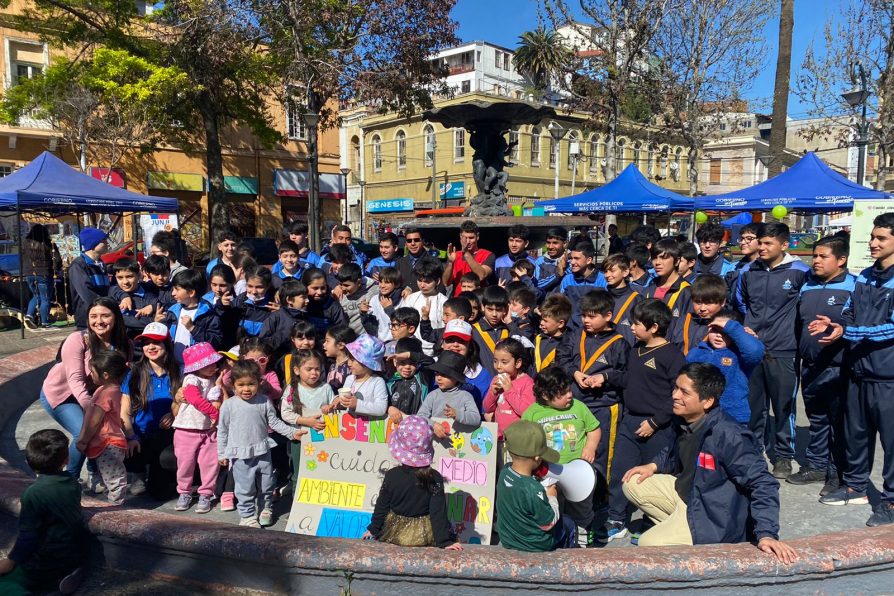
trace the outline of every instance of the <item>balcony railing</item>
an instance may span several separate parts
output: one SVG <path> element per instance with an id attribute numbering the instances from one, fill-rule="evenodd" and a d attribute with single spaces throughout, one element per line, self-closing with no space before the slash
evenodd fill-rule
<path id="1" fill-rule="evenodd" d="M 474 71 L 474 64 L 461 64 L 454 66 L 449 66 L 448 69 L 449 75 L 455 75 L 462 74 Z"/>

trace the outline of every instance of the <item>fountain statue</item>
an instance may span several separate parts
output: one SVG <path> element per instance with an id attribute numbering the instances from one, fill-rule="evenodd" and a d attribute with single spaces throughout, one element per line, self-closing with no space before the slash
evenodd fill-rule
<path id="1" fill-rule="evenodd" d="M 470 145 L 474 151 L 472 162 L 472 173 L 478 194 L 472 198 L 464 214 L 469 217 L 513 215 L 507 200 L 509 174 L 503 169 L 512 165 L 508 158 L 514 147 L 514 143 L 508 143 L 504 135 L 513 127 L 523 124 L 534 124 L 556 115 L 554 109 L 548 106 L 518 101 L 485 101 L 475 100 L 434 109 L 423 113 L 426 120 L 440 123 L 448 128 L 461 127 L 470 132 Z"/>

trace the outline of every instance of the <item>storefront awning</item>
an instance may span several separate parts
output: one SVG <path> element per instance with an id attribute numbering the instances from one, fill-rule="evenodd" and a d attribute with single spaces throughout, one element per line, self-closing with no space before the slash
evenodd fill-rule
<path id="1" fill-rule="evenodd" d="M 125 188 L 125 173 L 123 169 L 119 168 L 111 168 L 111 174 L 109 168 L 99 167 L 90 167 L 90 175 L 94 178 L 105 182 L 119 188 Z"/>
<path id="2" fill-rule="evenodd" d="M 258 195 L 258 185 L 257 178 L 252 177 L 232 176 L 224 176 L 224 184 L 226 193 L 232 194 Z"/>
<path id="3" fill-rule="evenodd" d="M 148 189 L 176 190 L 180 190 L 200 192 L 204 192 L 204 177 L 200 174 L 161 172 L 150 172 L 148 174 Z"/>
<path id="4" fill-rule="evenodd" d="M 274 193 L 278 196 L 308 198 L 310 176 L 308 170 L 276 169 L 274 179 Z M 344 182 L 344 176 L 337 173 L 319 173 L 319 179 L 320 199 L 335 199 L 342 200 L 346 198 Z"/>

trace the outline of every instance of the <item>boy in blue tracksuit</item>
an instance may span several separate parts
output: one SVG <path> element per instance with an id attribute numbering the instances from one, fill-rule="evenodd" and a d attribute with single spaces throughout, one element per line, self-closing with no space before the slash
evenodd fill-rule
<path id="1" fill-rule="evenodd" d="M 497 258 L 494 264 L 494 275 L 497 281 L 501 281 L 507 284 L 513 281 L 512 271 L 516 262 L 523 259 L 529 260 L 533 265 L 535 260 L 528 255 L 527 250 L 530 234 L 528 227 L 522 224 L 510 226 L 508 233 L 508 253 Z"/>
<path id="2" fill-rule="evenodd" d="M 826 336 L 824 326 L 822 333 L 812 333 L 818 326 L 817 317 L 827 317 L 838 325 L 842 323 L 844 305 L 851 299 L 856 278 L 846 271 L 849 246 L 845 239 L 834 235 L 820 240 L 813 247 L 813 273 L 801 289 L 798 307 L 798 347 L 801 360 L 801 388 L 805 411 L 809 424 L 809 442 L 806 453 L 807 464 L 786 480 L 793 484 L 825 483 L 821 496 L 836 490 L 840 484 L 840 475 L 844 468 L 843 409 L 847 386 L 841 368 L 846 342 L 840 340 L 829 344 L 823 341 Z"/>
<path id="3" fill-rule="evenodd" d="M 581 241 L 570 249 L 569 266 L 570 271 L 565 274 L 557 292 L 563 294 L 571 301 L 573 307 L 572 316 L 568 326 L 577 329 L 581 327 L 581 321 L 579 305 L 583 295 L 596 288 L 605 288 L 607 284 L 604 276 L 597 266 L 597 253 L 591 241 L 587 239 Z"/>
<path id="4" fill-rule="evenodd" d="M 566 251 L 566 245 L 567 231 L 559 226 L 547 230 L 546 243 L 545 247 L 546 253 L 534 260 L 535 270 L 534 278 L 539 289 L 545 295 L 552 293 L 559 285 L 564 275 L 567 262 Z"/>
<path id="5" fill-rule="evenodd" d="M 742 271 L 750 267 L 753 262 L 759 258 L 758 250 L 759 246 L 758 239 L 764 224 L 756 222 L 745 225 L 740 229 L 739 238 L 740 252 L 742 256 L 734 265 L 732 270 L 725 275 L 730 297 L 729 303 L 731 307 L 737 310 L 741 310 L 741 298 L 739 284 L 739 278 Z"/>
<path id="6" fill-rule="evenodd" d="M 298 254 L 300 248 L 290 240 L 283 240 L 278 247 L 279 258 L 277 262 L 279 266 L 277 271 L 272 273 L 272 287 L 278 290 L 286 280 L 300 280 L 304 270 L 301 266 Z"/>
<path id="7" fill-rule="evenodd" d="M 280 308 L 268 316 L 263 323 L 259 335 L 272 349 L 277 360 L 289 352 L 292 346 L 290 340 L 292 331 L 298 321 L 306 319 L 306 309 L 308 298 L 307 288 L 302 282 L 295 280 L 285 280 L 278 293 Z"/>
<path id="8" fill-rule="evenodd" d="M 299 266 L 302 272 L 313 267 L 320 267 L 322 263 L 320 256 L 315 252 L 309 249 L 307 245 L 308 235 L 308 225 L 303 222 L 295 221 L 290 224 L 288 229 L 289 239 L 299 247 L 298 252 L 298 256 Z M 281 270 L 282 265 L 279 261 L 273 267 L 272 272 L 275 276 Z"/>
<path id="9" fill-rule="evenodd" d="M 350 227 L 340 224 L 333 227 L 330 244 L 324 247 L 320 256 L 320 268 L 324 264 L 333 262 L 330 255 L 332 248 L 338 245 L 342 245 L 347 247 L 351 254 L 351 261 L 356 263 L 363 270 L 365 266 L 367 259 L 366 255 L 356 250 L 352 242 L 351 232 Z"/>
<path id="10" fill-rule="evenodd" d="M 398 262 L 399 239 L 395 233 L 387 232 L 380 235 L 379 240 L 379 248 L 380 256 L 370 260 L 365 269 L 365 275 L 373 280 L 378 281 L 379 272 L 383 269 L 396 267 Z"/>
<path id="11" fill-rule="evenodd" d="M 697 230 L 696 237 L 699 247 L 699 254 L 695 261 L 694 272 L 698 275 L 710 273 L 724 277 L 734 269 L 735 265 L 723 257 L 720 251 L 724 235 L 724 228 L 718 224 L 707 224 L 702 226 Z"/>
<path id="12" fill-rule="evenodd" d="M 759 259 L 739 275 L 742 303 L 740 310 L 745 316 L 745 326 L 753 330 L 765 345 L 766 356 L 750 378 L 751 429 L 764 450 L 774 452 L 773 476 L 783 480 L 791 474 L 795 451 L 794 437 L 795 407 L 798 386 L 795 365 L 797 351 L 796 324 L 797 305 L 800 292 L 810 273 L 810 268 L 799 259 L 786 253 L 790 236 L 788 226 L 782 223 L 768 223 L 763 226 L 759 240 Z M 768 418 L 770 407 L 775 417 L 775 428 L 770 428 Z"/>
<path id="13" fill-rule="evenodd" d="M 113 269 L 116 285 L 111 287 L 109 291 L 109 297 L 118 302 L 127 331 L 128 336 L 133 339 L 142 332 L 148 322 L 153 319 L 158 296 L 149 290 L 146 284 L 140 283 L 141 269 L 139 263 L 128 258 L 121 258 L 114 264 Z"/>
<path id="14" fill-rule="evenodd" d="M 743 318 L 740 312 L 729 309 L 722 309 L 712 317 L 706 331 L 705 339 L 692 348 L 686 356 L 687 362 L 702 362 L 712 364 L 722 372 L 726 382 L 725 388 L 719 399 L 721 409 L 731 417 L 746 427 L 750 422 L 749 391 L 749 376 L 764 357 L 764 347 L 760 340 L 750 335 L 742 325 Z"/>
<path id="15" fill-rule="evenodd" d="M 845 447 L 847 464 L 841 488 L 819 499 L 823 504 L 838 505 L 867 503 L 867 489 L 877 434 L 880 439 L 884 452 L 883 484 L 880 502 L 867 522 L 870 527 L 894 523 L 894 387 L 894 213 L 885 213 L 876 217 L 869 244 L 871 256 L 876 259 L 873 266 L 862 271 L 856 280 L 852 298 L 844 310 L 845 325 L 837 325 L 828 319 L 818 318 L 819 324 L 832 329 L 827 339 L 830 343 L 842 335 L 849 344 L 844 363 L 848 374 L 848 390 L 845 409 Z"/>
<path id="16" fill-rule="evenodd" d="M 656 525 L 642 534 L 637 543 L 642 546 L 657 546 L 732 543 L 756 541 L 757 548 L 776 557 L 782 563 L 790 565 L 798 556 L 790 546 L 779 541 L 779 483 L 770 475 L 755 437 L 744 427 L 726 415 L 718 405 L 718 397 L 724 390 L 724 376 L 714 365 L 703 363 L 689 363 L 681 371 L 676 381 L 673 410 L 676 420 L 674 441 L 649 463 L 629 470 L 623 478 L 624 495 L 655 521 Z"/>
<path id="17" fill-rule="evenodd" d="M 175 275 L 172 284 L 172 293 L 176 302 L 166 310 L 159 308 L 156 313 L 155 320 L 164 323 L 168 326 L 175 350 L 175 356 L 178 362 L 182 364 L 182 356 L 184 349 L 198 342 L 209 342 L 216 350 L 225 348 L 221 344 L 223 336 L 218 315 L 211 304 L 200 298 L 205 289 L 205 276 L 201 273 L 188 268 Z"/>
<path id="18" fill-rule="evenodd" d="M 265 268 L 260 267 L 252 274 L 246 278 L 246 291 L 234 299 L 234 307 L 241 312 L 237 337 L 239 341 L 245 337 L 256 337 L 260 335 L 264 323 L 271 313 L 271 306 L 270 293 L 272 285 L 272 273 Z"/>

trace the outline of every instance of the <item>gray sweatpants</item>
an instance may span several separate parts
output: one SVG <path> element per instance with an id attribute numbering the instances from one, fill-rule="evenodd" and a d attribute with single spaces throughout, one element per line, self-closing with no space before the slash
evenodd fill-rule
<path id="1" fill-rule="evenodd" d="M 264 503 L 263 508 L 267 509 L 273 506 L 272 496 L 275 484 L 271 456 L 269 452 L 261 456 L 247 459 L 232 459 L 232 468 L 235 486 L 235 495 L 237 499 L 240 517 L 245 518 L 254 517 L 256 512 L 257 487 L 259 482 Z"/>

